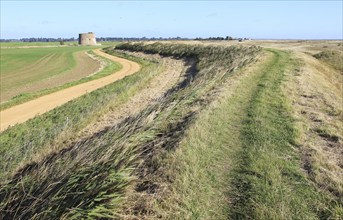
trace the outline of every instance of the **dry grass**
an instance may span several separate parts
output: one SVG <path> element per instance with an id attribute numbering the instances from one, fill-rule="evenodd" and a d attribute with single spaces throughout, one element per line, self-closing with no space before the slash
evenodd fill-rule
<path id="1" fill-rule="evenodd" d="M 289 76 L 289 82 L 286 87 L 293 103 L 294 113 L 298 120 L 298 125 L 302 132 L 298 143 L 301 145 L 302 163 L 303 168 L 307 173 L 312 181 L 322 190 L 329 192 L 341 202 L 343 197 L 343 95 L 343 75 L 338 71 L 322 64 L 317 60 L 309 55 L 302 53 L 297 53 L 295 58 L 298 63 L 297 72 L 293 73 Z"/>
<path id="2" fill-rule="evenodd" d="M 312 55 L 316 58 L 330 65 L 334 68 L 341 72 L 342 76 L 343 74 L 343 50 L 338 51 L 340 50 L 334 51 L 336 50 L 326 50 L 328 51 L 323 51 L 319 53 Z"/>
<path id="3" fill-rule="evenodd" d="M 134 115 L 145 109 L 150 105 L 159 101 L 159 100 L 166 92 L 177 84 L 184 77 L 183 75 L 187 68 L 182 60 L 177 60 L 165 57 L 164 58 L 158 55 L 153 56 L 149 56 L 142 53 L 132 53 L 125 51 L 121 51 L 120 55 L 126 54 L 130 56 L 138 57 L 145 60 L 149 60 L 150 62 L 159 63 L 159 65 L 154 68 L 154 72 L 159 73 L 154 76 L 148 84 L 142 82 L 138 94 L 132 94 L 129 101 L 123 104 L 117 101 L 118 105 L 114 106 L 111 106 L 109 111 L 101 111 L 97 113 L 99 117 L 95 118 L 89 125 L 78 134 L 79 137 L 83 137 L 90 136 L 95 133 L 100 131 L 107 127 L 120 122 L 129 115 Z"/>

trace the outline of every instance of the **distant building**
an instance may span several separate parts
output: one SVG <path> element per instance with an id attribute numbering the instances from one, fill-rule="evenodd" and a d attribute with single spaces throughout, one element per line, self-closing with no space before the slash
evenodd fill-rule
<path id="1" fill-rule="evenodd" d="M 94 45 L 98 44 L 96 42 L 95 34 L 93 32 L 89 32 L 87 33 L 80 33 L 79 36 L 79 45 Z"/>

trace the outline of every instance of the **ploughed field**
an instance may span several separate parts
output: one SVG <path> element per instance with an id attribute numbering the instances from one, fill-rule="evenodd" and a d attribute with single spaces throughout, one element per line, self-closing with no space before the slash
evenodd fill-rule
<path id="1" fill-rule="evenodd" d="M 134 61 L 142 67 L 138 72 L 73 100 L 46 113 L 3 131 L 0 136 L 0 219 L 341 219 L 343 215 L 343 134 L 343 74 L 338 63 L 342 61 L 342 41 L 315 42 L 307 41 L 248 41 L 243 43 L 193 42 L 173 42 L 125 43 L 103 49 L 106 53 Z"/>

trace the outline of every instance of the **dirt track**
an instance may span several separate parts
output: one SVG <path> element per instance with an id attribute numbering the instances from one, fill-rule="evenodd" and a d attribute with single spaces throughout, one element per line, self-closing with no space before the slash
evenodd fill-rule
<path id="1" fill-rule="evenodd" d="M 124 59 L 117 57 L 112 56 L 101 51 L 98 49 L 93 52 L 99 55 L 106 58 L 110 59 L 121 64 L 122 65 L 122 69 L 115 73 L 105 77 L 62 90 L 33 100 L 13 107 L 0 112 L 0 131 L 4 131 L 6 129 L 10 126 L 27 121 L 37 115 L 42 114 L 55 108 L 71 100 L 102 87 L 109 84 L 121 79 L 128 75 L 130 75 L 139 71 L 140 67 L 137 63 Z"/>

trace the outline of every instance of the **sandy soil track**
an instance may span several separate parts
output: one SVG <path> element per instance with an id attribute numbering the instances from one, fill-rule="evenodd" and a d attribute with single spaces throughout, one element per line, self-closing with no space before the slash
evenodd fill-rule
<path id="1" fill-rule="evenodd" d="M 121 64 L 122 65 L 122 69 L 115 73 L 105 77 L 62 90 L 33 100 L 13 107 L 0 112 L 0 131 L 3 131 L 9 127 L 19 123 L 22 123 L 36 116 L 37 115 L 42 114 L 55 108 L 71 100 L 102 87 L 121 79 L 127 76 L 137 72 L 140 68 L 139 64 L 128 60 L 117 57 L 112 56 L 101 51 L 98 49 L 93 52 L 101 56 L 112 60 Z"/>

